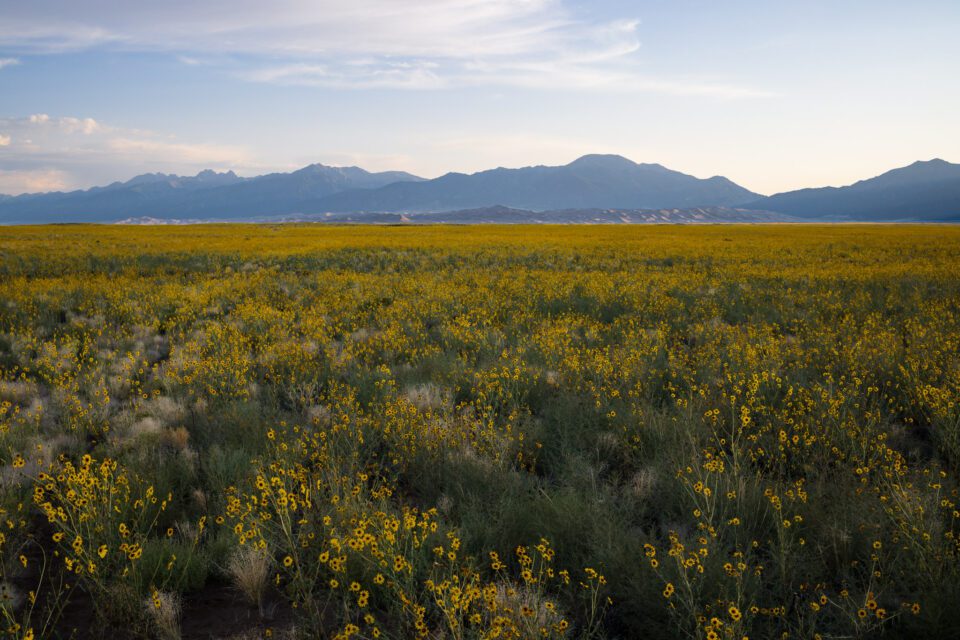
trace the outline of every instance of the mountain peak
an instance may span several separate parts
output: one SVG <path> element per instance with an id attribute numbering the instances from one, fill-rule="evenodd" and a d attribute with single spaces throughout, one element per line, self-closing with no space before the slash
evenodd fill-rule
<path id="1" fill-rule="evenodd" d="M 196 174 L 195 178 L 200 179 L 227 178 L 236 178 L 237 176 L 233 170 L 231 170 L 224 172 L 219 172 L 209 169 L 205 169 Z"/>
<path id="2" fill-rule="evenodd" d="M 960 178 L 960 164 L 954 164 L 938 158 L 925 161 L 917 161 L 909 165 L 891 170 L 872 179 L 861 181 L 856 184 L 870 184 L 883 183 L 892 184 L 907 181 L 919 180 L 934 181 L 954 179 Z"/>
<path id="3" fill-rule="evenodd" d="M 147 173 L 138 175 L 123 183 L 113 183 L 125 186 L 170 180 L 179 177 L 174 174 L 165 174 L 161 172 L 156 172 L 154 173 Z"/>
<path id="4" fill-rule="evenodd" d="M 292 173 L 318 173 L 326 171 L 334 168 L 335 167 L 330 167 L 321 163 L 313 163 L 300 168 Z"/>
<path id="5" fill-rule="evenodd" d="M 885 173 L 887 174 L 897 172 L 924 173 L 957 170 L 960 166 L 949 162 L 940 158 L 935 158 L 928 160 L 918 160 L 908 165 L 894 169 Z"/>
<path id="6" fill-rule="evenodd" d="M 638 164 L 620 155 L 614 154 L 587 154 L 576 159 L 567 166 L 572 167 L 586 166 L 611 169 L 609 168 L 635 167 Z"/>

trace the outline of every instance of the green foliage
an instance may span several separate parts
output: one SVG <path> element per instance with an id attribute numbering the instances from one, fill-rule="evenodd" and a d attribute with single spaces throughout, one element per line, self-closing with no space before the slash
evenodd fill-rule
<path id="1" fill-rule="evenodd" d="M 960 233 L 949 227 L 727 227 L 389 228 L 218 225 L 180 228 L 15 228 L 0 230 L 0 461 L 1 582 L 43 594 L 34 606 L 5 605 L 3 622 L 12 636 L 52 635 L 63 602 L 87 601 L 104 623 L 137 630 L 177 629 L 180 599 L 232 579 L 291 609 L 301 633 L 337 637 L 743 637 L 950 637 L 957 634 L 960 514 Z M 259 595 L 251 619 L 270 613 Z M 261 563 L 237 564 L 238 548 Z"/>

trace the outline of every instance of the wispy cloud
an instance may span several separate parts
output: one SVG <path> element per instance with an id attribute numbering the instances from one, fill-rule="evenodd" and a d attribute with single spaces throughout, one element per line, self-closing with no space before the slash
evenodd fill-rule
<path id="1" fill-rule="evenodd" d="M 20 64 L 20 60 L 17 58 L 5 57 L 7 58 L 0 58 L 0 70 L 6 67 L 13 66 Z"/>
<path id="2" fill-rule="evenodd" d="M 169 0 L 163 3 L 133 3 L 122 0 L 106 0 L 82 4 L 67 0 L 33 0 L 28 3 L 9 3 L 0 10 L 0 46 L 50 52 L 104 46 L 132 49 L 269 54 L 368 54 L 398 56 L 451 56 L 468 57 L 484 52 L 516 54 L 539 46 L 545 34 L 563 26 L 563 20 L 550 17 L 559 14 L 562 4 L 557 0 L 420 0 L 412 3 L 399 0 L 279 0 L 268 3 L 251 0 Z"/>
<path id="3" fill-rule="evenodd" d="M 252 152 L 243 146 L 188 142 L 155 132 L 114 127 L 91 118 L 69 117 L 54 117 L 41 113 L 19 118 L 0 118 L 0 171 L 3 175 L 0 185 L 0 193 L 19 193 L 83 187 L 110 182 L 119 177 L 154 171 L 190 173 L 208 168 L 246 170 L 259 170 Z"/>
<path id="4" fill-rule="evenodd" d="M 160 51 L 174 54 L 185 64 L 213 64 L 251 82 L 341 88 L 387 88 L 432 90 L 458 86 L 499 85 L 554 89 L 594 89 L 742 98 L 765 96 L 763 91 L 706 78 L 690 82 L 637 72 L 637 53 L 640 49 L 639 21 L 633 17 L 597 20 L 562 0 L 312 0 L 169 0 L 163 3 L 135 3 L 124 0 L 102 0 L 92 5 L 66 0 L 33 0 L 0 8 L 0 48 L 15 52 L 58 52 L 96 48 L 135 51 Z"/>
<path id="5" fill-rule="evenodd" d="M 453 80 L 442 72 L 439 64 L 433 62 L 415 61 L 404 62 L 394 61 L 355 61 L 341 65 L 294 63 L 260 67 L 252 70 L 240 72 L 239 76 L 249 81 L 286 85 L 311 86 L 338 88 L 389 88 L 412 89 L 435 89 L 450 85 Z"/>

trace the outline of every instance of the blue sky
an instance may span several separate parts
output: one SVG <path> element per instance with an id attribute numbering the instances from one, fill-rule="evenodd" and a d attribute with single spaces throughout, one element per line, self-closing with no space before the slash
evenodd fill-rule
<path id="1" fill-rule="evenodd" d="M 470 172 L 498 166 L 565 163 L 587 152 L 618 153 L 640 162 L 656 162 L 701 177 L 722 174 L 760 193 L 851 182 L 915 160 L 939 157 L 960 162 L 960 37 L 960 1 L 897 2 L 878 0 L 814 2 L 711 0 L 570 1 L 558 0 L 355 0 L 348 2 L 288 0 L 168 0 L 162 3 L 127 0 L 0 0 L 0 194 L 87 187 L 151 171 L 194 173 L 204 168 L 232 169 L 243 175 L 290 170 L 307 164 L 358 165 L 371 170 L 403 169 L 430 178 L 448 171 Z"/>

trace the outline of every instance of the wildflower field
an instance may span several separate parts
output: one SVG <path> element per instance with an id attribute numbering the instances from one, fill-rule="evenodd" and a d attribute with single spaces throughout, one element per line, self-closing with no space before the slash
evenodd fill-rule
<path id="1" fill-rule="evenodd" d="M 67 226 L 0 228 L 0 626 L 11 638 L 215 638 L 869 638 L 960 637 L 960 228 L 935 226 L 471 227 L 363 227 L 215 225 L 171 227 Z"/>

